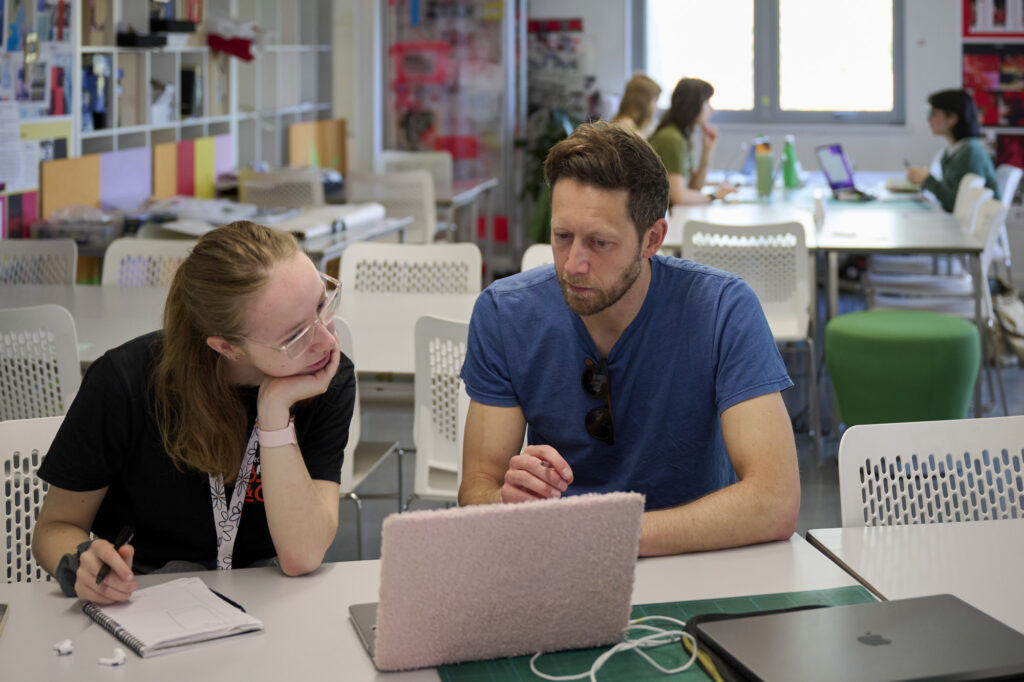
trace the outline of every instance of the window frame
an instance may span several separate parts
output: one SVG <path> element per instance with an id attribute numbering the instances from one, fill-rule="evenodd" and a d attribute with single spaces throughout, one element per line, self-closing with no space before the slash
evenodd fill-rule
<path id="1" fill-rule="evenodd" d="M 734 111 L 716 110 L 715 118 L 716 122 L 770 124 L 774 123 L 837 124 L 871 124 L 904 125 L 906 121 L 905 100 L 905 13 L 904 0 L 893 0 L 893 109 L 885 112 L 848 111 L 783 111 L 779 105 L 779 0 L 754 0 L 754 108 L 750 111 Z M 632 47 L 631 52 L 633 71 L 646 71 L 646 34 L 647 0 L 632 0 Z M 661 85 L 669 89 L 674 88 L 674 83 Z"/>

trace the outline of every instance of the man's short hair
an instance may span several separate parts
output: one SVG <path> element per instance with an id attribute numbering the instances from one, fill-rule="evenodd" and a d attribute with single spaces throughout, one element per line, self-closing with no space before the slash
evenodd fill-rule
<path id="1" fill-rule="evenodd" d="M 669 203 L 669 186 L 666 169 L 661 159 L 645 139 L 637 133 L 620 126 L 603 122 L 580 125 L 568 138 L 551 147 L 545 165 L 545 177 L 552 190 L 559 179 L 567 178 L 602 189 L 615 190 L 624 189 L 628 191 L 627 214 L 634 225 L 641 241 L 645 232 L 659 219 L 665 216 Z"/>

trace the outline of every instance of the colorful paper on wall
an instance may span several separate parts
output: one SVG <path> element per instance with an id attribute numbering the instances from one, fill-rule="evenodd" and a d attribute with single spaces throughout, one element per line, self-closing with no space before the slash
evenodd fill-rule
<path id="1" fill-rule="evenodd" d="M 105 210 L 135 210 L 150 196 L 152 189 L 152 155 L 150 149 L 144 147 L 100 154 L 100 205 Z"/>
<path id="2" fill-rule="evenodd" d="M 42 195 L 42 217 L 47 220 L 56 209 L 72 204 L 78 204 L 100 207 L 100 192 L 101 172 L 100 155 L 88 155 L 82 157 L 47 161 L 41 165 L 40 184 L 40 191 Z"/>
<path id="3" fill-rule="evenodd" d="M 153 195 L 157 198 L 166 199 L 177 195 L 210 198 L 215 197 L 215 182 L 217 174 L 232 170 L 234 163 L 234 149 L 230 135 L 225 135 L 156 145 L 153 149 Z"/>
<path id="4" fill-rule="evenodd" d="M 312 166 L 336 169 L 344 176 L 347 165 L 346 138 L 346 124 L 344 119 L 303 122 L 290 125 L 288 129 L 289 165 L 299 167 Z"/>

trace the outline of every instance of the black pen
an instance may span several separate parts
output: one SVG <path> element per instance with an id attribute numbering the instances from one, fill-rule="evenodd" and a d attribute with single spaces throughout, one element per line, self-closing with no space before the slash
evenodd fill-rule
<path id="1" fill-rule="evenodd" d="M 130 525 L 126 525 L 121 530 L 116 538 L 113 546 L 116 551 L 120 549 L 123 545 L 128 543 L 132 540 L 134 533 L 134 528 Z M 101 584 L 111 569 L 108 564 L 103 564 L 98 572 L 96 580 L 97 585 Z"/>

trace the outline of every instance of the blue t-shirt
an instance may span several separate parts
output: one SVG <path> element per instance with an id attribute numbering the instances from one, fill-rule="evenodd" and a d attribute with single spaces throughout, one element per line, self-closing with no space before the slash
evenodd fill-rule
<path id="1" fill-rule="evenodd" d="M 528 424 L 528 443 L 552 445 L 572 467 L 574 480 L 567 494 L 618 491 L 644 492 L 648 510 L 682 505 L 737 481 L 722 438 L 720 413 L 737 403 L 792 386 L 756 295 L 740 277 L 685 260 L 656 256 L 651 259 L 652 281 L 641 309 L 608 354 L 608 366 L 616 444 L 609 445 L 587 434 L 584 415 L 605 402 L 584 393 L 581 382 L 586 357 L 599 361 L 598 352 L 580 317 L 566 305 L 552 265 L 496 281 L 480 295 L 471 318 L 467 355 L 461 373 L 470 398 L 485 405 L 521 408 Z"/>

